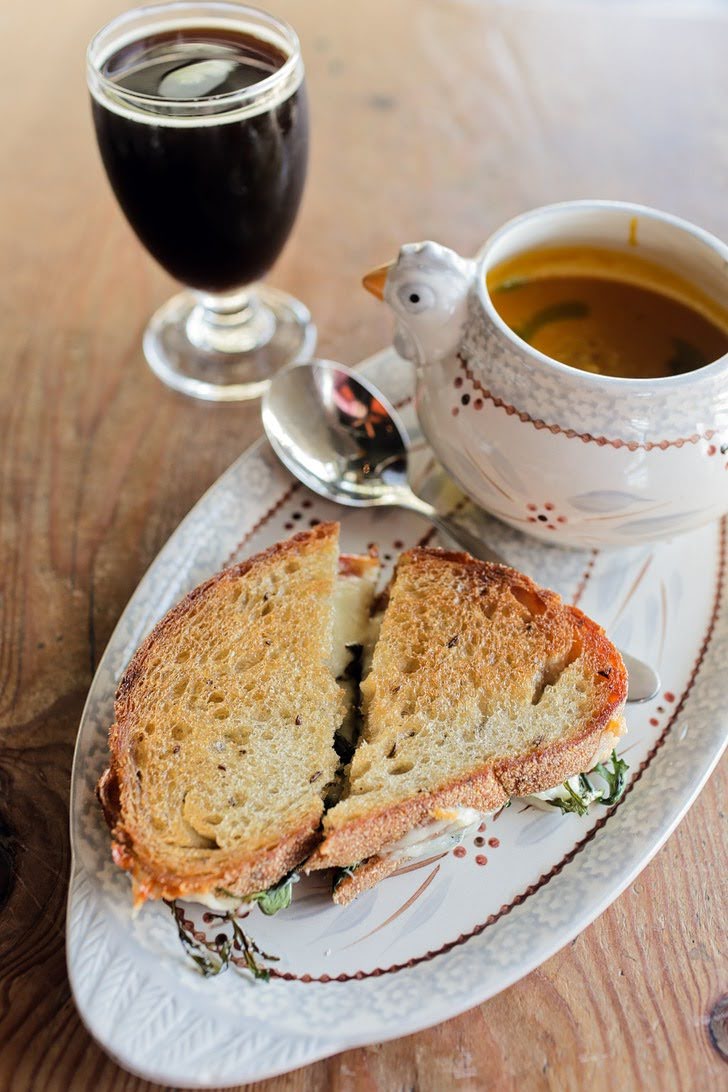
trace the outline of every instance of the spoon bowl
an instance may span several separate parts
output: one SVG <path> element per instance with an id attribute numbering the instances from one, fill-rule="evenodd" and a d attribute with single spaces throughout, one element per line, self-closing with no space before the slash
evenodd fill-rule
<path id="1" fill-rule="evenodd" d="M 264 397 L 262 409 L 263 424 L 270 443 L 285 465 L 307 486 L 324 497 L 350 506 L 399 505 L 408 499 L 407 466 L 408 434 L 399 416 L 383 395 L 364 379 L 339 364 L 323 360 L 314 360 L 307 364 L 294 366 L 278 373 Z"/>

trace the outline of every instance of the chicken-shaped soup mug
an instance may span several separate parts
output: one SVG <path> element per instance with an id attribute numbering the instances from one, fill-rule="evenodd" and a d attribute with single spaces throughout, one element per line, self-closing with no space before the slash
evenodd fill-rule
<path id="1" fill-rule="evenodd" d="M 513 332 L 496 311 L 485 281 L 490 270 L 521 253 L 549 246 L 587 246 L 634 252 L 688 281 L 722 309 L 728 307 L 728 246 L 689 222 L 642 206 L 618 202 L 576 201 L 539 208 L 514 219 L 495 232 L 473 260 L 432 242 L 404 245 L 397 260 L 365 276 L 364 285 L 388 304 L 396 315 L 395 349 L 417 366 L 417 410 L 426 438 L 449 473 L 477 504 L 514 527 L 549 542 L 574 547 L 628 546 L 677 535 L 728 513 L 728 354 L 696 370 L 660 378 L 620 378 L 579 370 L 544 355 Z"/>

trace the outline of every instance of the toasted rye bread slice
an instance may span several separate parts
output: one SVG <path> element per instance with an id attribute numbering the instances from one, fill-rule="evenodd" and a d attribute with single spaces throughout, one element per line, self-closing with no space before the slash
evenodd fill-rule
<path id="1" fill-rule="evenodd" d="M 304 859 L 316 843 L 323 808 L 322 793 L 338 767 L 332 739 L 343 718 L 344 704 L 334 671 L 334 596 L 338 567 L 338 524 L 323 524 L 219 574 L 193 591 L 157 625 L 133 658 L 118 688 L 114 724 L 110 733 L 111 764 L 99 783 L 99 793 L 112 833 L 114 860 L 132 874 L 135 903 L 148 898 L 192 897 L 222 889 L 240 896 L 268 888 Z"/>
<path id="2" fill-rule="evenodd" d="M 620 656 L 597 623 L 512 568 L 478 561 L 466 554 L 420 549 L 401 555 L 370 671 L 362 686 L 365 728 L 350 769 L 348 796 L 324 816 L 324 839 L 306 864 L 307 870 L 368 862 L 337 888 L 337 901 L 344 901 L 347 890 L 361 891 L 367 874 L 380 878 L 377 854 L 414 827 L 427 822 L 436 807 L 465 806 L 492 812 L 513 796 L 545 790 L 586 769 L 623 731 L 622 711 L 627 694 L 627 674 Z"/>

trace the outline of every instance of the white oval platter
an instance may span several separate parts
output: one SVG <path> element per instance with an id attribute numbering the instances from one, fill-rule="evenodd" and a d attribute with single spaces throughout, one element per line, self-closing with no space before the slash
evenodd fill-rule
<path id="1" fill-rule="evenodd" d="M 672 542 L 615 554 L 567 551 L 545 546 L 463 506 L 419 437 L 413 406 L 411 369 L 389 349 L 361 366 L 401 410 L 412 436 L 417 487 L 481 531 L 504 557 L 599 620 L 619 645 L 659 666 L 664 688 L 651 704 L 629 707 L 629 731 L 621 751 L 630 766 L 628 791 L 615 808 L 592 807 L 588 816 L 552 814 L 515 803 L 464 843 L 464 854 L 437 857 L 390 878 L 345 909 L 333 905 L 320 875 L 297 884 L 291 908 L 269 919 L 255 907 L 243 922 L 246 933 L 268 954 L 269 982 L 257 981 L 234 965 L 217 977 L 203 978 L 182 950 L 170 909 L 150 904 L 132 916 L 128 878 L 111 863 L 108 835 L 93 790 L 105 763 L 115 687 L 134 649 L 159 618 L 188 590 L 216 570 L 320 519 L 341 519 L 343 548 L 357 552 L 376 542 L 387 570 L 400 550 L 423 540 L 437 541 L 421 518 L 392 510 L 364 511 L 338 508 L 309 493 L 287 476 L 264 440 L 247 450 L 200 500 L 167 543 L 131 597 L 99 665 L 83 714 L 75 753 L 71 794 L 72 867 L 67 918 L 67 964 L 76 1004 L 89 1031 L 122 1066 L 150 1080 L 179 1087 L 218 1087 L 263 1079 L 354 1046 L 405 1035 L 452 1017 L 504 989 L 547 959 L 593 921 L 642 870 L 689 808 L 722 753 L 728 738 L 728 597 L 725 584 L 726 525 L 711 525 Z M 206 936 L 218 932 L 196 909 L 181 908 Z"/>

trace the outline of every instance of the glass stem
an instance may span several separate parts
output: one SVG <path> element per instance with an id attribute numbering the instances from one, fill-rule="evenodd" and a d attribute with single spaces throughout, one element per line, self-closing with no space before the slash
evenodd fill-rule
<path id="1" fill-rule="evenodd" d="M 260 348 L 269 342 L 275 330 L 275 318 L 269 308 L 262 304 L 254 288 L 248 288 L 229 293 L 214 294 L 195 292 L 198 303 L 193 307 L 186 324 L 186 331 L 190 341 L 195 347 L 209 352 L 232 353 L 250 352 Z"/>

